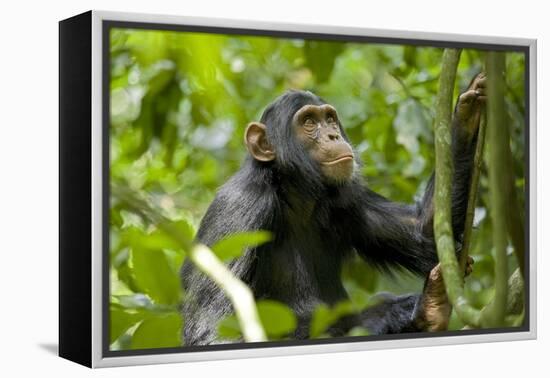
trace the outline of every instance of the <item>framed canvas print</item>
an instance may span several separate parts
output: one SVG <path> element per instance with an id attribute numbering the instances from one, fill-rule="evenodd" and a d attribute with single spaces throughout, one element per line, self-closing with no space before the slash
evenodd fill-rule
<path id="1" fill-rule="evenodd" d="M 536 337 L 535 273 L 536 165 L 535 137 L 536 40 L 287 24 L 91 11 L 60 22 L 60 270 L 59 353 L 63 357 L 91 367 L 156 363 L 527 339 Z"/>

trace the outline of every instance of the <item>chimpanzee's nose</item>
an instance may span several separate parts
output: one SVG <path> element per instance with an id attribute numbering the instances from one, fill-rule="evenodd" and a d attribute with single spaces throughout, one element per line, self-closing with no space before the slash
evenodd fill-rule
<path id="1" fill-rule="evenodd" d="M 336 141 L 340 139 L 340 137 L 339 133 L 335 130 L 331 130 L 327 133 L 330 141 Z"/>

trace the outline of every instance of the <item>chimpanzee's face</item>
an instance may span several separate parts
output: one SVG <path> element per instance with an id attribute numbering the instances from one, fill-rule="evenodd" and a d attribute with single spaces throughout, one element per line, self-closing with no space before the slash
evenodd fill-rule
<path id="1" fill-rule="evenodd" d="M 292 124 L 295 135 L 300 143 L 304 146 L 311 158 L 319 164 L 323 175 L 327 181 L 334 183 L 341 183 L 347 181 L 352 177 L 354 166 L 354 156 L 352 148 L 342 135 L 340 124 L 335 108 L 328 104 L 321 105 L 305 105 L 296 112 L 293 117 Z"/>

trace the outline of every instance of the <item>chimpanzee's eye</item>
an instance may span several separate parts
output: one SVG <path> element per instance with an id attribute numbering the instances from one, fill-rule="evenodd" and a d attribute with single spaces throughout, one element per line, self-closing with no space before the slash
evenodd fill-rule
<path id="1" fill-rule="evenodd" d="M 304 121 L 304 125 L 310 126 L 314 126 L 315 124 L 314 120 L 310 117 L 307 117 Z"/>
<path id="2" fill-rule="evenodd" d="M 330 124 L 335 123 L 335 119 L 331 116 L 330 115 L 327 119 L 327 123 L 328 123 Z"/>

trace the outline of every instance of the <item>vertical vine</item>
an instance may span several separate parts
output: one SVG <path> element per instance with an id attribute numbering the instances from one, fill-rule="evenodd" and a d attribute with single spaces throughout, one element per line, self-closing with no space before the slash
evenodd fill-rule
<path id="1" fill-rule="evenodd" d="M 451 131 L 452 101 L 458 63 L 460 55 L 460 50 L 454 49 L 445 49 L 443 53 L 441 74 L 439 80 L 439 90 L 436 105 L 435 128 L 435 145 L 436 165 L 434 203 L 435 208 L 434 223 L 434 232 L 438 255 L 448 296 L 458 316 L 467 324 L 476 327 L 480 325 L 480 312 L 470 306 L 464 295 L 463 284 L 463 278 L 455 253 L 455 246 L 452 228 L 451 202 L 453 167 L 451 152 Z"/>
<path id="2" fill-rule="evenodd" d="M 491 210 L 491 218 L 493 229 L 493 245 L 495 253 L 495 292 L 494 299 L 484 311 L 483 319 L 486 326 L 504 326 L 508 289 L 508 267 L 506 251 L 508 240 L 508 230 L 507 217 L 518 215 L 507 213 L 508 200 L 505 189 L 510 184 L 507 172 L 509 168 L 506 164 L 508 160 L 509 138 L 508 124 L 505 118 L 504 93 L 504 80 L 503 76 L 504 66 L 504 53 L 490 51 L 487 56 L 488 90 L 487 118 L 488 124 L 489 159 L 488 163 L 489 167 L 489 194 Z"/>

